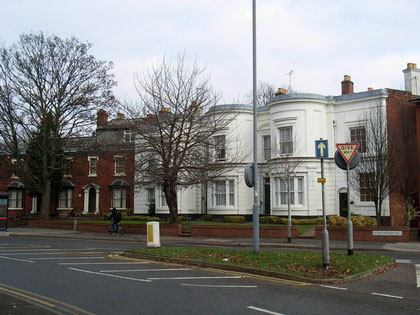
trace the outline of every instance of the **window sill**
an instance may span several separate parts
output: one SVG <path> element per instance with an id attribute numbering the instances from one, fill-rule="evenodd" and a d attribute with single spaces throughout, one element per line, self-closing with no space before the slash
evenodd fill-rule
<path id="1" fill-rule="evenodd" d="M 115 173 L 113 176 L 115 177 L 126 176 L 126 173 Z"/>
<path id="2" fill-rule="evenodd" d="M 74 209 L 72 208 L 57 208 L 57 210 L 62 211 L 69 211 Z"/>
<path id="3" fill-rule="evenodd" d="M 96 177 L 99 175 L 95 174 L 89 174 L 88 177 Z"/>
<path id="4" fill-rule="evenodd" d="M 9 207 L 8 210 L 18 211 L 22 211 L 24 209 L 22 208 L 13 208 Z"/>

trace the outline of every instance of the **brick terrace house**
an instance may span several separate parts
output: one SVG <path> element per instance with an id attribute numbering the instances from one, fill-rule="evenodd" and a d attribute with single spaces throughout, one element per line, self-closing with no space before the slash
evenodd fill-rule
<path id="1" fill-rule="evenodd" d="M 113 207 L 126 212 L 133 212 L 134 196 L 133 184 L 134 180 L 134 134 L 129 130 L 127 121 L 122 114 L 118 114 L 116 119 L 108 121 L 108 113 L 100 108 L 97 114 L 97 129 L 91 137 L 76 139 L 64 150 L 67 154 L 67 161 L 62 182 L 62 186 L 58 193 L 51 196 L 51 206 L 52 212 L 60 217 L 66 217 L 72 214 L 102 214 L 108 211 Z M 0 191 L 9 192 L 9 218 L 15 218 L 36 214 L 40 209 L 40 199 L 38 195 L 26 189 L 25 185 L 5 167 L 0 167 Z"/>

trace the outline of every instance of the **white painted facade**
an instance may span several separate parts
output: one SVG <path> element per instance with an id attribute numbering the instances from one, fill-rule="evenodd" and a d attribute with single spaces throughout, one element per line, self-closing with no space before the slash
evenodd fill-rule
<path id="1" fill-rule="evenodd" d="M 316 181 L 321 175 L 320 159 L 315 157 L 315 141 L 321 139 L 328 140 L 328 158 L 324 159 L 325 195 L 325 207 L 327 215 L 340 214 L 340 193 L 346 193 L 346 172 L 339 169 L 334 163 L 335 144 L 348 142 L 350 129 L 358 126 L 364 111 L 368 108 L 378 106 L 386 106 L 387 90 L 382 90 L 354 93 L 332 97 L 306 93 L 276 95 L 265 107 L 258 109 L 257 126 L 259 169 L 259 176 L 258 180 L 260 205 L 260 214 L 287 216 L 287 205 L 281 181 L 282 167 L 276 155 L 281 137 L 291 131 L 293 144 L 292 160 L 299 159 L 299 164 L 291 175 L 294 185 L 291 211 L 293 216 L 322 216 L 321 185 Z M 215 183 L 209 183 L 206 196 L 204 195 L 205 189 L 200 185 L 178 191 L 178 207 L 181 214 L 248 215 L 252 215 L 253 199 L 253 189 L 246 186 L 244 179 L 244 168 L 246 163 L 252 163 L 253 124 L 252 119 L 252 105 L 234 105 L 237 116 L 226 131 L 226 154 L 228 159 L 230 150 L 241 150 L 247 157 L 236 169 L 228 172 Z M 375 216 L 374 202 L 361 202 L 358 193 L 350 190 L 351 213 Z M 134 213 L 146 214 L 148 209 L 147 191 L 140 189 L 135 195 Z M 168 213 L 168 209 L 164 204 L 160 189 L 155 187 L 156 214 Z M 271 159 L 264 160 L 264 138 L 269 136 L 271 141 Z M 389 215 L 389 203 L 388 198 L 383 204 L 383 215 Z M 220 105 L 217 110 L 232 110 L 232 105 Z M 239 140 L 233 143 L 229 143 L 229 137 Z"/>

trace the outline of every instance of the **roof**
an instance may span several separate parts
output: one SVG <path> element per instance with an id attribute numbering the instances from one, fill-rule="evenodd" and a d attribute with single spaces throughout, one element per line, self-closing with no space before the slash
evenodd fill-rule
<path id="1" fill-rule="evenodd" d="M 125 180 L 114 180 L 110 185 L 110 187 L 128 187 L 130 186 L 128 182 Z"/>
<path id="2" fill-rule="evenodd" d="M 73 182 L 69 181 L 62 181 L 62 187 L 67 188 L 75 188 L 76 186 Z"/>
<path id="3" fill-rule="evenodd" d="M 7 188 L 11 189 L 9 188 L 13 188 L 24 189 L 25 187 L 25 185 L 21 182 L 11 182 L 7 187 Z"/>

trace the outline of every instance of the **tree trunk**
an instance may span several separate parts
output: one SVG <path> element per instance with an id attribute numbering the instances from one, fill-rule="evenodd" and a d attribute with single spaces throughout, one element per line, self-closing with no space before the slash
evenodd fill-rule
<path id="1" fill-rule="evenodd" d="M 41 219 L 44 220 L 49 220 L 50 216 L 50 208 L 51 188 L 51 180 L 49 179 L 44 183 L 44 187 L 42 195 L 41 208 Z"/>
<path id="2" fill-rule="evenodd" d="M 382 225 L 381 218 L 381 209 L 379 205 L 375 202 L 375 207 L 376 215 L 377 225 L 380 226 Z"/>
<path id="3" fill-rule="evenodd" d="M 164 183 L 164 189 L 165 195 L 169 210 L 170 216 L 170 222 L 178 224 L 179 222 L 178 213 L 177 202 L 177 198 L 176 187 L 175 183 Z"/>

